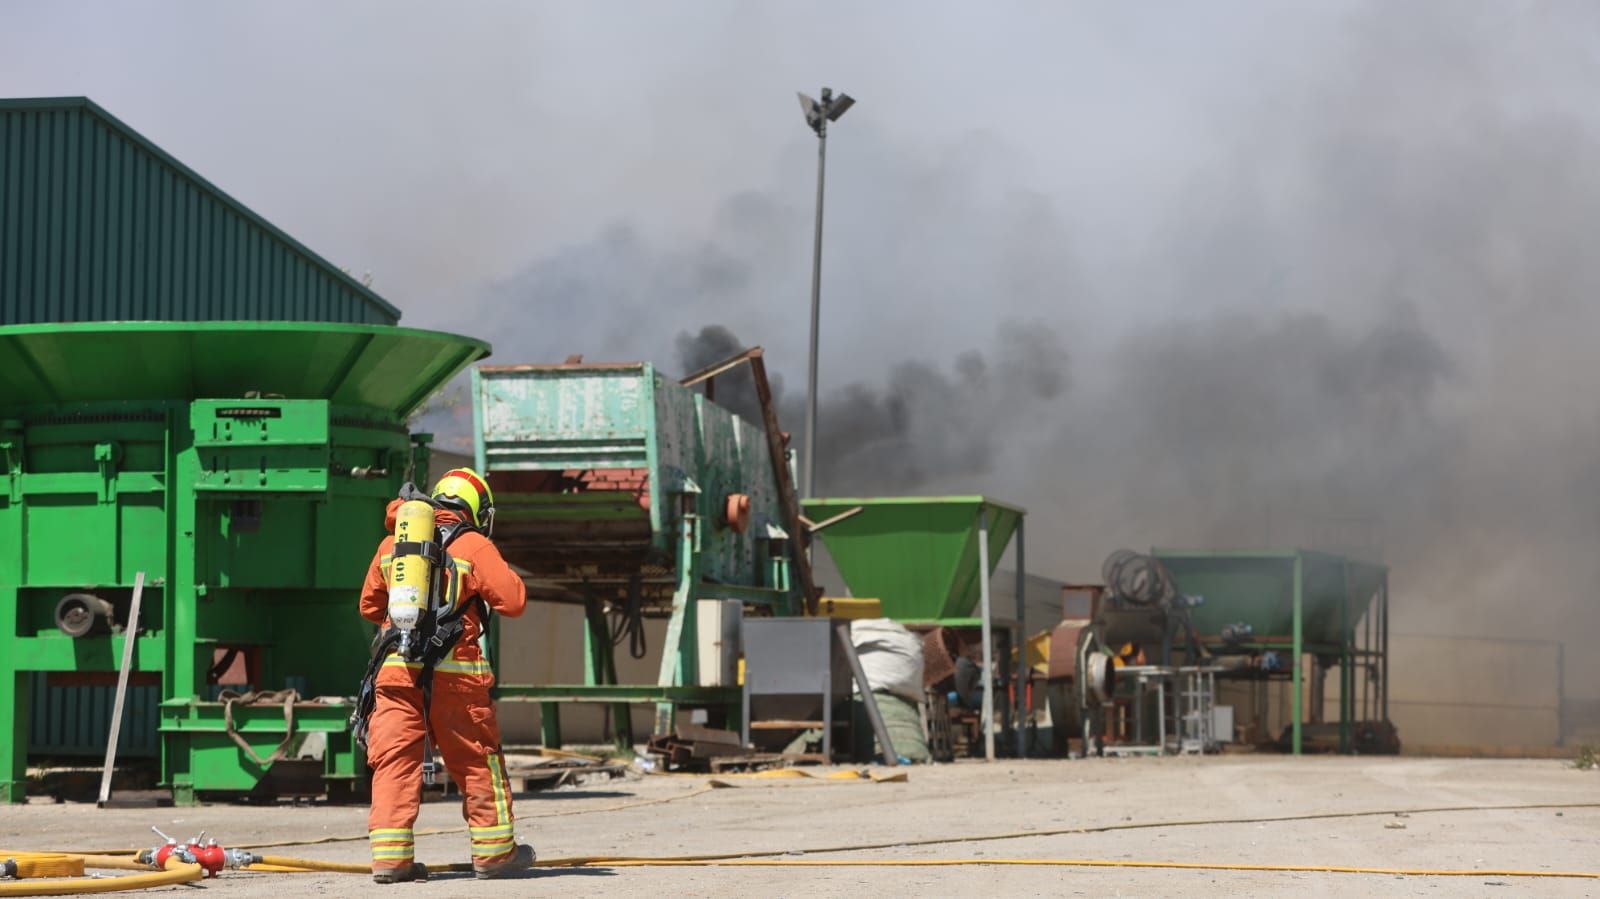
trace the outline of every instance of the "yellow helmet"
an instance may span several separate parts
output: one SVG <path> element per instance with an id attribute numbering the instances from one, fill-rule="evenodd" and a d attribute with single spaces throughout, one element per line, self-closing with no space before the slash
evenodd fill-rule
<path id="1" fill-rule="evenodd" d="M 457 468 L 446 472 L 434 486 L 432 496 L 437 503 L 457 510 L 470 518 L 471 523 L 487 536 L 492 529 L 494 514 L 494 500 L 486 481 L 471 469 Z"/>

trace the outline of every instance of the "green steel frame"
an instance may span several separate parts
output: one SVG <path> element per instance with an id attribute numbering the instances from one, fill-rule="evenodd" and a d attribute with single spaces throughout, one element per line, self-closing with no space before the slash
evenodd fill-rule
<path id="1" fill-rule="evenodd" d="M 560 585 L 585 602 L 585 682 L 580 685 L 500 684 L 496 694 L 501 701 L 540 702 L 544 745 L 560 746 L 560 703 L 604 703 L 612 706 L 613 733 L 619 750 L 633 744 L 628 704 L 655 704 L 655 731 L 667 731 L 679 706 L 719 706 L 737 725 L 741 698 L 737 689 L 697 686 L 696 602 L 700 599 L 736 599 L 762 614 L 800 614 L 804 605 L 803 578 L 794 576 L 794 539 L 785 515 L 785 490 L 793 504 L 787 457 L 779 468 L 768 433 L 686 387 L 665 378 L 648 363 L 486 366 L 474 370 L 472 387 L 476 462 L 497 492 L 496 542 L 508 559 L 541 580 Z M 619 685 L 612 645 L 599 609 L 601 599 L 622 600 L 632 578 L 641 578 L 647 614 L 668 619 L 656 685 Z M 636 478 L 636 494 L 616 489 L 579 492 L 527 489 L 522 477 L 575 472 L 629 472 Z M 724 518 L 724 504 L 735 493 L 750 497 L 749 529 L 737 532 Z M 492 655 L 499 681 L 502 630 L 491 633 Z M 758 365 L 759 350 L 726 363 Z M 629 544 L 620 557 L 617 544 Z"/>
<path id="2" fill-rule="evenodd" d="M 1357 721 L 1388 720 L 1389 675 L 1388 654 L 1389 583 L 1387 566 L 1309 550 L 1200 551 L 1156 548 L 1151 552 L 1169 568 L 1179 591 L 1205 597 L 1193 616 L 1203 644 L 1221 649 L 1220 625 L 1236 622 L 1251 624 L 1257 635 L 1252 639 L 1225 645 L 1233 649 L 1286 652 L 1291 656 L 1291 750 L 1296 756 L 1303 752 L 1305 674 L 1304 659 L 1310 654 L 1322 665 L 1339 667 L 1339 752 L 1352 752 L 1352 728 Z M 1357 691 L 1357 672 L 1364 665 L 1369 673 Z M 1315 703 L 1323 703 L 1319 682 Z"/>
<path id="3" fill-rule="evenodd" d="M 66 592 L 91 592 L 123 605 L 138 571 L 147 576 L 134 660 L 136 671 L 161 675 L 162 780 L 182 803 L 199 792 L 250 790 L 267 774 L 229 738 L 211 669 L 227 651 L 238 650 L 253 689 L 297 688 L 306 697 L 351 695 L 366 663 L 372 627 L 355 614 L 353 597 L 381 532 L 384 506 L 407 477 L 426 476 L 427 439 L 408 435 L 404 417 L 437 385 L 488 351 L 485 345 L 459 337 L 380 326 L 242 323 L 130 324 L 0 327 L 0 345 L 16 354 L 0 374 L 0 638 L 0 801 L 24 800 L 31 678 L 58 672 L 115 672 L 125 635 L 68 637 L 53 626 L 54 603 Z M 297 708 L 295 731 L 328 735 L 322 774 L 332 784 L 350 784 L 362 774 L 362 760 L 347 731 L 348 707 L 307 702 Z M 236 730 L 261 756 L 267 756 L 287 735 L 280 706 L 236 709 Z"/>

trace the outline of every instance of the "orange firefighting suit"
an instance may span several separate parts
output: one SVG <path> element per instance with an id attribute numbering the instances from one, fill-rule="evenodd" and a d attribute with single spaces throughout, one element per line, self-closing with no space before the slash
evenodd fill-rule
<path id="1" fill-rule="evenodd" d="M 463 634 L 447 658 L 436 666 L 428 708 L 417 679 L 422 667 L 390 654 L 381 667 L 376 682 L 376 700 L 369 727 L 368 763 L 372 771 L 369 835 L 374 870 L 408 867 L 414 860 L 413 826 L 420 810 L 425 730 L 431 733 L 453 782 L 463 795 L 463 815 L 468 825 L 473 863 L 480 866 L 502 862 L 514 852 L 512 801 L 500 748 L 500 733 L 489 691 L 494 679 L 477 643 L 484 624 L 475 608 L 465 613 Z M 468 604 L 477 595 L 497 614 L 516 618 L 526 609 L 525 584 L 509 567 L 490 540 L 474 530 L 462 531 L 446 549 L 456 564 L 446 575 L 460 580 L 445 592 Z M 382 540 L 368 571 L 359 604 L 362 617 L 387 627 L 388 584 L 387 575 L 394 540 L 391 534 Z M 435 521 L 442 527 L 462 520 L 454 511 L 438 510 Z M 399 499 L 389 505 L 387 527 L 392 532 Z"/>

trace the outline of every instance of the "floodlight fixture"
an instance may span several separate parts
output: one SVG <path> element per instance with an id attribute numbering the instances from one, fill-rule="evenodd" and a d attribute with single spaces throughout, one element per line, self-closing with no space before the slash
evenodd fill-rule
<path id="1" fill-rule="evenodd" d="M 822 112 L 820 106 L 813 98 L 802 92 L 796 92 L 799 102 L 808 125 L 815 130 L 822 117 Z"/>

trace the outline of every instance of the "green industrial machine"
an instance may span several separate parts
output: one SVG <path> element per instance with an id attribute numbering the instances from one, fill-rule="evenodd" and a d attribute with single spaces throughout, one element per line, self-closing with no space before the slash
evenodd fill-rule
<path id="1" fill-rule="evenodd" d="M 70 674 L 77 685 L 113 682 L 125 639 L 135 639 L 134 679 L 160 682 L 161 779 L 181 802 L 200 792 L 252 791 L 269 772 L 264 763 L 280 745 L 323 741 L 314 775 L 334 790 L 353 785 L 363 769 L 347 730 L 349 706 L 315 701 L 293 705 L 291 726 L 282 705 L 229 707 L 214 696 L 222 685 L 261 690 L 296 689 L 303 697 L 349 696 L 362 676 L 373 628 L 355 613 L 357 590 L 383 528 L 383 509 L 403 481 L 427 475 L 426 437 L 409 435 L 405 419 L 438 386 L 489 351 L 484 343 L 452 335 L 379 325 L 279 322 L 141 322 L 14 325 L 0 331 L 0 619 L 0 801 L 23 801 L 32 678 Z M 145 582 L 136 635 L 127 620 L 137 573 Z M 62 620 L 63 598 L 80 595 L 78 621 Z"/>
<path id="2" fill-rule="evenodd" d="M 817 498 L 803 501 L 808 516 L 819 523 L 836 518 L 818 533 L 854 596 L 879 598 L 885 616 L 899 621 L 954 626 L 977 626 L 980 622 L 974 615 L 986 581 L 992 576 L 1012 538 L 1023 526 L 1025 510 L 981 496 L 939 497 Z M 980 556 L 987 561 L 987 572 L 980 566 Z"/>
<path id="3" fill-rule="evenodd" d="M 526 571 L 533 599 L 582 604 L 586 610 L 584 685 L 499 684 L 499 701 L 539 702 L 545 746 L 560 746 L 560 702 L 611 702 L 618 746 L 632 745 L 628 703 L 655 703 L 657 733 L 667 731 L 678 706 L 707 706 L 726 714 L 734 727 L 741 694 L 734 683 L 704 685 L 696 652 L 697 600 L 739 600 L 750 615 L 802 614 L 813 593 L 788 454 L 773 415 L 759 348 L 685 380 L 707 387 L 704 393 L 670 380 L 648 363 L 486 366 L 473 370 L 476 461 L 497 496 L 496 543 L 508 561 Z M 607 616 L 636 628 L 645 616 L 669 620 L 656 684 L 619 685 Z M 766 428 L 757 427 L 710 399 L 715 376 L 747 364 L 765 402 Z"/>
<path id="4" fill-rule="evenodd" d="M 806 514 L 817 523 L 819 536 L 853 595 L 880 599 L 884 616 L 916 628 L 943 627 L 975 634 L 981 642 L 985 669 L 991 669 L 995 624 L 1001 625 L 1000 658 L 1008 658 L 1023 639 L 1025 584 L 1024 509 L 981 496 L 931 497 L 823 498 L 805 500 Z M 1013 537 L 1016 542 L 1015 617 L 995 612 L 990 603 L 989 583 Z M 1002 696 L 1026 680 L 1025 654 L 1017 651 L 1015 673 L 1004 666 L 997 688 Z M 1009 713 L 1000 715 L 1008 735 L 1015 735 L 1017 755 L 1025 753 L 1024 728 Z M 993 758 L 992 722 L 983 722 L 987 755 Z M 987 708 L 997 708 L 992 696 Z"/>
<path id="5" fill-rule="evenodd" d="M 1354 728 L 1388 729 L 1388 571 L 1385 566 L 1332 554 L 1297 549 L 1219 551 L 1156 549 L 1151 552 L 1166 567 L 1178 592 L 1204 599 L 1190 611 L 1199 641 L 1213 654 L 1276 653 L 1288 655 L 1288 669 L 1263 672 L 1262 676 L 1289 680 L 1292 700 L 1290 748 L 1297 755 L 1303 750 L 1306 724 L 1304 659 L 1311 658 L 1316 673 L 1339 669 L 1338 750 L 1349 753 L 1358 747 Z M 1314 679 L 1310 700 L 1320 708 L 1324 696 L 1319 676 Z M 1375 733 L 1371 739 L 1381 742 L 1383 734 Z"/>

